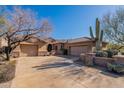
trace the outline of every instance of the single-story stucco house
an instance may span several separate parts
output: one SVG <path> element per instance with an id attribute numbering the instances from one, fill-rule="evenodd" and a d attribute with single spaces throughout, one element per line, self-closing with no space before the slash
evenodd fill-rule
<path id="1" fill-rule="evenodd" d="M 68 50 L 68 55 L 71 55 L 78 56 L 82 53 L 85 53 L 92 52 L 92 48 L 95 47 L 95 41 L 92 39 L 88 37 L 83 37 L 79 38 L 65 40 L 59 40 L 53 43 L 54 50 L 55 50 L 57 54 L 62 54 L 61 48 L 62 49 L 63 48 Z M 104 48 L 105 48 L 107 44 L 108 43 L 104 42 L 102 43 L 103 47 Z"/>
<path id="2" fill-rule="evenodd" d="M 13 55 L 24 56 L 41 56 L 48 55 L 47 49 L 48 45 L 48 44 L 52 44 L 55 40 L 51 38 L 43 39 L 39 39 L 35 37 L 31 38 L 30 40 L 23 42 L 21 42 L 19 46 L 13 51 Z"/>
<path id="3" fill-rule="evenodd" d="M 13 51 L 12 55 L 15 56 L 41 56 L 48 55 L 48 53 L 47 48 L 50 43 L 52 46 L 52 50 L 56 53 L 54 54 L 60 55 L 64 54 L 63 53 L 62 49 L 66 49 L 67 50 L 67 54 L 70 55 L 78 56 L 82 53 L 86 53 L 91 52 L 93 47 L 95 47 L 95 41 L 90 38 L 86 37 L 77 38 L 73 39 L 63 40 L 56 40 L 52 38 L 40 39 L 39 39 L 35 37 L 33 37 L 33 38 L 25 42 L 20 43 L 20 45 Z M 103 42 L 103 47 L 106 47 L 107 43 L 105 42 Z"/>

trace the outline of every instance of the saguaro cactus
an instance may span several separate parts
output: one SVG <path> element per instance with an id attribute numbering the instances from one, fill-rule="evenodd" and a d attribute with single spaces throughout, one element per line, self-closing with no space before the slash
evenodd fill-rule
<path id="1" fill-rule="evenodd" d="M 100 20 L 99 22 L 98 18 L 96 18 L 96 29 L 95 36 L 94 38 L 92 27 L 90 25 L 90 34 L 91 38 L 95 40 L 96 46 L 96 51 L 97 51 L 101 50 L 102 46 L 103 32 L 103 30 L 100 30 Z"/>

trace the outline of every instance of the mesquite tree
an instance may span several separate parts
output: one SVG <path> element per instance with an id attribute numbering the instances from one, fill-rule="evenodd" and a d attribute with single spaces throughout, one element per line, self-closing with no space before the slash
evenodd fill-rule
<path id="1" fill-rule="evenodd" d="M 4 8 L 2 7 L 0 7 L 0 37 L 4 35 L 5 31 L 4 29 L 5 27 L 5 19 L 4 14 L 5 16 Z"/>
<path id="2" fill-rule="evenodd" d="M 9 11 L 7 11 L 7 14 L 5 18 L 6 18 L 5 21 L 5 29 L 4 27 L 5 32 L 3 36 L 7 42 L 7 46 L 5 48 L 5 53 L 8 61 L 10 59 L 10 55 L 11 53 L 21 42 L 26 41 L 33 37 L 33 36 L 37 37 L 41 37 L 46 34 L 43 33 L 46 33 L 47 31 L 47 33 L 51 31 L 51 26 L 47 20 L 43 21 L 40 21 L 42 20 L 35 18 L 37 17 L 34 12 L 28 9 L 27 10 L 25 9 L 20 8 L 16 7 L 13 7 L 13 9 Z"/>
<path id="3" fill-rule="evenodd" d="M 107 13 L 107 14 L 103 16 L 102 24 L 105 32 L 105 38 L 110 42 L 124 46 L 124 9 L 122 8 L 120 8 L 115 11 L 116 12 L 111 13 Z"/>

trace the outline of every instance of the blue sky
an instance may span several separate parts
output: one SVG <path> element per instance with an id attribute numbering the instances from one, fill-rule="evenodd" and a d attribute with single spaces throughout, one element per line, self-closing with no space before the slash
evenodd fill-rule
<path id="1" fill-rule="evenodd" d="M 55 5 L 48 6 L 50 5 L 42 6 L 44 5 L 41 5 L 37 6 L 21 6 L 21 7 L 26 9 L 30 9 L 35 12 L 37 13 L 38 17 L 43 18 L 48 18 L 52 24 L 53 26 L 53 31 L 51 35 L 51 37 L 58 39 L 65 39 L 81 37 L 85 36 L 89 36 L 89 27 L 90 25 L 94 27 L 95 25 L 95 20 L 98 16 L 99 19 L 103 18 L 101 17 L 108 12 L 112 12 L 116 10 L 116 9 L 121 6 L 102 6 L 98 5 L 94 6 L 89 5 L 71 6 L 63 6 Z"/>

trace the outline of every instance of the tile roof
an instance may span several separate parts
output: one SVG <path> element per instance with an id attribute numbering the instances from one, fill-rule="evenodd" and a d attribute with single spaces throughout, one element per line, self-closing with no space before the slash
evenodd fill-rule
<path id="1" fill-rule="evenodd" d="M 83 42 L 87 41 L 91 41 L 94 40 L 88 37 L 81 37 L 79 38 L 69 39 L 57 40 L 55 40 L 61 43 L 66 43 L 66 42 L 70 43 Z"/>

